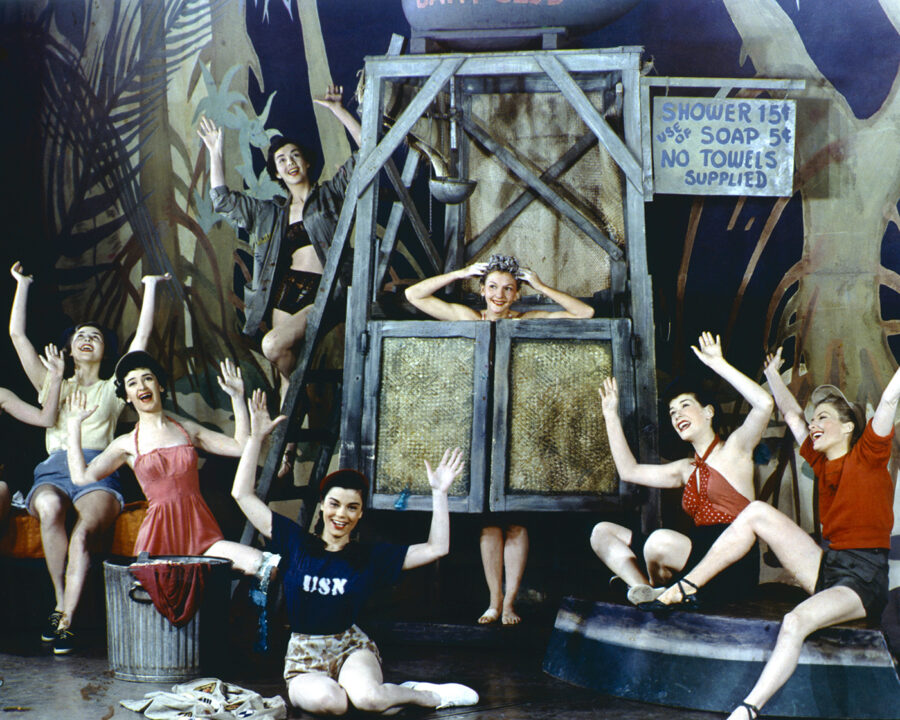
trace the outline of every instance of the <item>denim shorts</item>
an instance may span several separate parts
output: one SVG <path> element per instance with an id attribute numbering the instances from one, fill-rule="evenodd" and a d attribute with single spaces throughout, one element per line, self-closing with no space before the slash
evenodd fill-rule
<path id="1" fill-rule="evenodd" d="M 878 624 L 888 600 L 888 549 L 871 548 L 863 549 L 824 550 L 815 587 L 815 593 L 838 585 L 848 587 L 858 595 L 866 611 L 866 617 L 872 623 Z"/>
<path id="2" fill-rule="evenodd" d="M 34 483 L 26 498 L 26 506 L 34 516 L 31 506 L 32 497 L 36 489 L 44 485 L 52 485 L 65 495 L 73 503 L 81 497 L 91 492 L 98 491 L 104 491 L 113 495 L 117 500 L 121 509 L 124 505 L 124 501 L 118 471 L 97 482 L 82 486 L 76 485 L 72 482 L 69 471 L 66 450 L 59 450 L 52 453 L 34 469 Z M 89 463 L 93 458 L 100 454 L 103 450 L 83 450 L 85 462 Z"/>
<path id="3" fill-rule="evenodd" d="M 298 633 L 292 633 L 285 658 L 284 679 L 289 682 L 295 676 L 307 673 L 324 673 L 337 680 L 343 665 L 351 654 L 359 650 L 371 650 L 381 664 L 380 654 L 374 642 L 356 625 L 352 625 L 348 630 L 336 635 L 310 635 Z"/>

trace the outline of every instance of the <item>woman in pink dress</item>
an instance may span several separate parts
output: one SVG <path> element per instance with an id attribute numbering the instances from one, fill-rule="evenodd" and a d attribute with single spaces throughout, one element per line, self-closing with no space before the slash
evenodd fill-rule
<path id="1" fill-rule="evenodd" d="M 94 482 L 127 463 L 132 469 L 149 502 L 148 512 L 139 530 L 134 552 L 148 551 L 152 555 L 206 555 L 230 559 L 236 569 L 245 574 L 258 576 L 264 592 L 271 573 L 280 558 L 255 548 L 225 539 L 213 515 L 200 493 L 196 450 L 238 458 L 249 434 L 248 410 L 244 402 L 244 387 L 239 369 L 230 361 L 220 363 L 219 385 L 231 398 L 235 421 L 234 437 L 230 437 L 188 420 L 177 420 L 163 411 L 166 376 L 161 366 L 146 351 L 127 353 L 116 366 L 116 392 L 137 411 L 139 420 L 132 431 L 118 437 L 87 466 L 80 451 L 80 425 L 92 412 L 83 396 L 76 396 L 70 401 L 68 462 L 73 482 L 78 485 Z"/>

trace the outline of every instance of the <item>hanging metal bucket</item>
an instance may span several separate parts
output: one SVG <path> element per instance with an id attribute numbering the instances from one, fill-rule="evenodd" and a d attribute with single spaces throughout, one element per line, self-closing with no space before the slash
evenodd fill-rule
<path id="1" fill-rule="evenodd" d="M 154 606 L 148 594 L 129 571 L 131 560 L 104 560 L 106 597 L 108 661 L 114 676 L 123 680 L 144 682 L 185 680 L 205 674 L 213 674 L 226 656 L 229 620 L 231 561 L 222 558 L 185 556 L 155 556 L 148 559 L 176 563 L 209 565 L 200 606 L 192 619 L 182 627 L 175 627 Z"/>

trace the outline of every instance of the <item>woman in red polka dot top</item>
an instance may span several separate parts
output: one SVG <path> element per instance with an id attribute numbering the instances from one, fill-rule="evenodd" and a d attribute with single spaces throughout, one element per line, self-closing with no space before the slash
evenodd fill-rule
<path id="1" fill-rule="evenodd" d="M 749 402 L 751 409 L 741 425 L 723 440 L 717 432 L 718 420 L 714 403 L 700 387 L 671 387 L 666 395 L 671 423 L 678 436 L 694 448 L 693 458 L 658 464 L 638 463 L 629 447 L 618 414 L 618 391 L 615 378 L 607 378 L 599 391 L 611 453 L 621 480 L 656 488 L 683 488 L 682 507 L 695 524 L 688 534 L 669 529 L 657 529 L 646 537 L 637 526 L 630 528 L 610 522 L 599 522 L 592 531 L 591 546 L 600 559 L 628 586 L 628 598 L 633 604 L 652 603 L 681 572 L 703 556 L 715 540 L 755 496 L 753 453 L 769 421 L 774 405 L 771 395 L 725 360 L 722 353 L 720 338 L 704 331 L 693 350 L 697 358 L 730 384 Z M 758 583 L 759 555 L 756 551 L 721 575 L 704 594 L 704 600 L 713 603 L 744 595 Z"/>

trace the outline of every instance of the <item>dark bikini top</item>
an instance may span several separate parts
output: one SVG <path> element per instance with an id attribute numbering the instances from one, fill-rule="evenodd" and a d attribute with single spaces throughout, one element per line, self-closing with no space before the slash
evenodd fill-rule
<path id="1" fill-rule="evenodd" d="M 289 224 L 285 232 L 285 246 L 291 253 L 296 250 L 312 245 L 311 239 L 304 226 L 304 222 L 301 221 Z"/>

